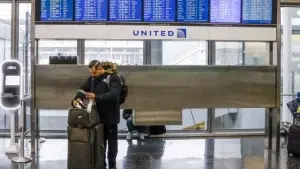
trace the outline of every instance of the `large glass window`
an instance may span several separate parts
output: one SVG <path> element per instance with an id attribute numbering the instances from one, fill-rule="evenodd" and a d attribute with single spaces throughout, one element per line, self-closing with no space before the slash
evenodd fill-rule
<path id="1" fill-rule="evenodd" d="M 11 58 L 11 3 L 0 3 L 0 63 Z M 10 118 L 9 114 L 5 114 L 8 113 L 8 112 L 0 108 L 0 129 L 9 129 L 10 127 Z"/>
<path id="2" fill-rule="evenodd" d="M 163 65 L 206 65 L 207 63 L 207 52 L 206 47 L 207 49 L 207 45 L 206 41 L 180 41 L 176 42 L 170 41 L 164 41 L 162 45 L 163 46 L 162 55 Z"/>
<path id="3" fill-rule="evenodd" d="M 216 65 L 239 65 L 243 64 L 243 43 L 239 42 L 216 42 Z"/>
<path id="4" fill-rule="evenodd" d="M 118 64 L 125 65 L 142 65 L 143 63 L 143 41 L 98 41 L 94 40 L 96 41 L 86 41 L 85 44 L 85 64 L 87 64 L 91 61 L 95 59 L 101 61 L 111 61 Z"/>
<path id="5" fill-rule="evenodd" d="M 256 42 L 216 42 L 216 65 L 267 65 L 269 56 L 268 43 Z M 216 129 L 263 129 L 265 122 L 265 108 L 230 108 L 222 109 L 218 108 L 220 109 L 215 109 L 215 117 L 213 120 L 213 128 Z"/>
<path id="6" fill-rule="evenodd" d="M 52 56 L 77 56 L 77 41 L 75 40 L 41 40 L 39 41 L 38 56 L 38 64 L 49 64 L 49 57 Z"/>
<path id="7" fill-rule="evenodd" d="M 207 42 L 205 41 L 163 41 L 162 44 L 162 57 L 163 65 L 207 65 Z M 207 109 L 182 109 L 182 125 L 170 125 L 166 126 L 167 130 L 203 130 L 207 129 Z"/>
<path id="8" fill-rule="evenodd" d="M 11 58 L 11 3 L 0 3 L 0 61 L 3 61 Z"/>

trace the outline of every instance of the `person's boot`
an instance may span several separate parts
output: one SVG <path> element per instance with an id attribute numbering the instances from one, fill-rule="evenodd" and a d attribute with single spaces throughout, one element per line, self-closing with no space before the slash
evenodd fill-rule
<path id="1" fill-rule="evenodd" d="M 107 164 L 105 160 L 104 162 L 104 169 L 108 168 L 107 167 Z"/>
<path id="2" fill-rule="evenodd" d="M 126 139 L 128 140 L 132 140 L 132 134 L 133 136 L 132 132 L 128 132 Z"/>
<path id="3" fill-rule="evenodd" d="M 109 161 L 109 169 L 117 169 L 116 166 L 116 162 L 114 161 Z"/>
<path id="4" fill-rule="evenodd" d="M 138 133 L 138 139 L 143 140 L 144 140 L 144 134 L 142 133 Z"/>

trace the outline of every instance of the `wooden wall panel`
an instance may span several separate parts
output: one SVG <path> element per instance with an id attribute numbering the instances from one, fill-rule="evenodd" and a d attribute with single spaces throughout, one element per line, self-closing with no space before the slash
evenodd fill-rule
<path id="1" fill-rule="evenodd" d="M 276 107 L 276 66 L 119 66 L 120 72 L 126 77 L 129 88 L 129 94 L 128 99 L 123 107 L 128 108 L 132 108 L 145 111 L 168 110 L 187 108 L 263 108 Z M 39 109 L 67 109 L 78 88 L 88 77 L 88 73 L 87 66 L 71 65 L 36 65 L 36 107 Z"/>

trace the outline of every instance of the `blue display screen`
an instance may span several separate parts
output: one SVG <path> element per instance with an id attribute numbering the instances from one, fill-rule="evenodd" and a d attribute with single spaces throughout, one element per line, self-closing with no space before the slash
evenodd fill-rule
<path id="1" fill-rule="evenodd" d="M 72 21 L 73 19 L 73 0 L 41 0 L 41 21 Z"/>
<path id="2" fill-rule="evenodd" d="M 210 22 L 215 23 L 240 23 L 241 21 L 241 0 L 211 0 L 210 3 Z"/>
<path id="3" fill-rule="evenodd" d="M 209 16 L 209 4 L 208 0 L 177 0 L 177 21 L 180 22 L 208 22 Z"/>
<path id="4" fill-rule="evenodd" d="M 267 24 L 272 22 L 272 0 L 243 0 L 242 15 L 242 23 L 249 24 Z"/>
<path id="5" fill-rule="evenodd" d="M 78 21 L 107 21 L 107 17 L 108 0 L 75 0 L 75 20 Z"/>
<path id="6" fill-rule="evenodd" d="M 174 0 L 144 0 L 144 22 L 173 22 L 175 21 L 176 5 L 176 1 Z"/>
<path id="7" fill-rule="evenodd" d="M 112 21 L 122 21 L 126 22 L 137 21 L 142 21 L 142 0 L 110 0 L 110 11 L 109 20 Z"/>

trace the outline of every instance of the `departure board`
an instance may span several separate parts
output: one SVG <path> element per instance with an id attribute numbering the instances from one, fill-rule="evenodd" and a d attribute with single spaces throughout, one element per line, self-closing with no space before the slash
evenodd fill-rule
<path id="1" fill-rule="evenodd" d="M 209 4 L 208 0 L 177 0 L 177 21 L 180 22 L 208 22 L 209 16 L 208 18 L 209 12 Z"/>
<path id="2" fill-rule="evenodd" d="M 211 0 L 210 9 L 210 22 L 215 23 L 240 23 L 241 21 L 241 0 Z"/>
<path id="3" fill-rule="evenodd" d="M 249 24 L 267 24 L 272 22 L 272 0 L 243 0 L 243 4 L 242 11 L 243 11 L 242 15 L 242 23 Z"/>
<path id="4" fill-rule="evenodd" d="M 108 0 L 75 0 L 75 21 L 107 21 L 107 17 Z"/>
<path id="5" fill-rule="evenodd" d="M 144 22 L 174 22 L 175 20 L 175 15 L 176 11 L 175 6 L 176 8 L 175 0 L 144 0 Z"/>
<path id="6" fill-rule="evenodd" d="M 41 0 L 41 14 L 40 14 L 42 22 L 43 21 L 72 21 L 73 19 L 73 0 Z"/>
<path id="7" fill-rule="evenodd" d="M 142 21 L 142 0 L 110 0 L 110 5 L 109 20 L 112 21 L 122 21 L 126 22 L 137 21 Z"/>

